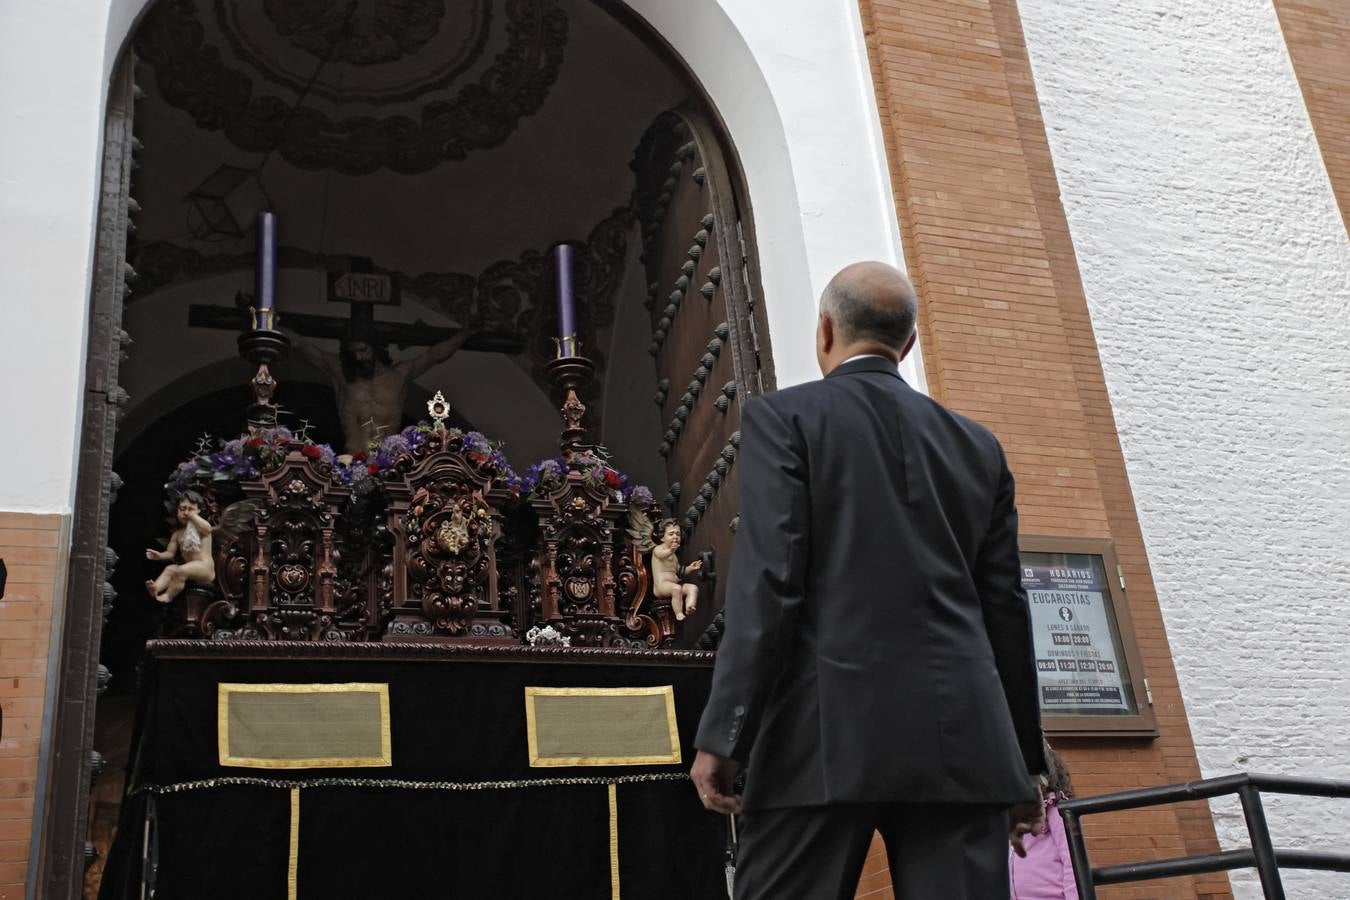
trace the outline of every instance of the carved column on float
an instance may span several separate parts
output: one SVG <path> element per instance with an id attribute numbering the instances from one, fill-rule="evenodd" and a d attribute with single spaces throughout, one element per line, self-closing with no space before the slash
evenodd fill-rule
<path id="1" fill-rule="evenodd" d="M 240 355 L 255 365 L 257 370 L 250 382 L 254 402 L 249 406 L 247 416 L 248 427 L 253 430 L 275 427 L 277 423 L 277 407 L 273 400 L 277 387 L 277 382 L 271 372 L 271 366 L 287 357 L 290 349 L 290 340 L 274 328 L 274 310 L 253 308 L 250 312 L 253 327 L 241 334 L 238 339 Z"/>
<path id="2" fill-rule="evenodd" d="M 536 557 L 539 577 L 541 620 L 571 636 L 574 645 L 609 646 L 623 641 L 616 601 L 615 542 L 623 535 L 617 525 L 626 513 L 625 505 L 606 485 L 590 483 L 579 468 L 573 467 L 559 486 L 531 500 L 540 521 L 540 541 Z M 587 357 L 562 354 L 545 368 L 561 398 L 560 413 L 564 423 L 559 443 L 564 457 L 571 461 L 595 450 L 583 424 L 586 408 L 579 396 L 594 378 L 595 366 Z M 560 341 L 560 352 L 576 350 L 575 342 Z"/>
<path id="3" fill-rule="evenodd" d="M 560 356 L 547 364 L 546 373 L 552 383 L 559 391 L 563 399 L 560 409 L 564 424 L 559 442 L 564 455 L 569 457 L 576 452 L 583 452 L 593 449 L 593 445 L 587 442 L 587 433 L 583 423 L 587 408 L 578 395 L 592 383 L 596 369 L 595 364 L 585 356 Z"/>

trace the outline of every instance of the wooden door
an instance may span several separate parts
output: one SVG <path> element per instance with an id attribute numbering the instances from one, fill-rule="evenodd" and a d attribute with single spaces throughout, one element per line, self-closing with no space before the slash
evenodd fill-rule
<path id="1" fill-rule="evenodd" d="M 667 464 L 667 508 L 684 529 L 686 562 L 699 550 L 715 548 L 719 575 L 714 597 L 703 596 L 699 611 L 683 628 L 681 643 L 692 643 L 721 606 L 736 524 L 736 471 L 741 401 L 770 387 L 762 317 L 739 201 L 716 135 L 699 115 L 686 111 L 671 111 L 658 118 L 645 135 L 633 163 L 637 176 L 637 211 L 641 227 L 652 333 L 649 349 L 658 377 L 658 402 L 665 425 L 659 449 Z"/>
<path id="2" fill-rule="evenodd" d="M 60 649 L 59 678 L 48 688 L 58 692 L 55 706 L 42 847 L 32 849 L 43 861 L 41 895 L 49 897 L 78 897 L 93 846 L 87 839 L 91 775 L 104 765 L 93 745 L 96 697 L 107 686 L 108 670 L 97 663 L 102 627 L 115 597 L 109 578 L 118 558 L 107 545 L 109 508 L 121 483 L 111 467 L 117 421 L 129 397 L 118 383 L 119 364 L 129 339 L 122 327 L 123 301 L 136 274 L 125 261 L 131 214 L 138 208 L 130 196 L 134 152 L 138 145 L 132 131 L 135 99 L 134 58 L 129 54 L 120 62 L 109 87 L 94 275 L 90 309 L 81 434 L 66 602 Z"/>

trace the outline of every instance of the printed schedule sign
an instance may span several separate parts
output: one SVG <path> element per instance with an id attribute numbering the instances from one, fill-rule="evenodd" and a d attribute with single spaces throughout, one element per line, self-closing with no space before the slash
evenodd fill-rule
<path id="1" fill-rule="evenodd" d="M 1023 553 L 1022 581 L 1029 599 L 1042 711 L 1048 715 L 1130 715 L 1136 712 L 1122 649 L 1114 625 L 1104 567 L 1099 557 L 1083 554 L 1051 554 Z"/>

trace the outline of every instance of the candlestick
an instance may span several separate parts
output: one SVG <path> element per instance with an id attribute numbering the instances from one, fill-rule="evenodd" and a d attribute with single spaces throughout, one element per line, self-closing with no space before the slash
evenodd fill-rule
<path id="1" fill-rule="evenodd" d="M 568 244 L 563 243 L 557 245 L 554 250 L 555 267 L 557 284 L 557 301 L 559 348 L 559 357 L 577 356 L 574 288 L 573 281 L 573 248 Z"/>
<path id="2" fill-rule="evenodd" d="M 276 215 L 271 212 L 260 212 L 257 218 L 257 235 L 256 284 L 254 303 L 255 310 L 259 312 L 275 309 L 276 261 Z M 259 319 L 267 319 L 267 324 L 259 323 L 259 327 L 270 328 L 271 316 L 259 315 Z"/>

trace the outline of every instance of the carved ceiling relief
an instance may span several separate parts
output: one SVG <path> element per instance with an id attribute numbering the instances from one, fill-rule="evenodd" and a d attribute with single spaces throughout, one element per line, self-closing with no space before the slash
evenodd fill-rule
<path id="1" fill-rule="evenodd" d="M 157 88 L 167 102 L 191 115 L 198 128 L 222 132 L 233 145 L 248 152 L 276 152 L 299 168 L 362 175 L 384 168 L 406 174 L 424 172 L 477 151 L 502 145 L 523 118 L 539 110 L 557 79 L 567 41 L 569 18 L 552 0 L 507 0 L 496 15 L 491 0 L 479 0 L 450 15 L 443 0 L 166 0 L 155 5 L 136 35 L 135 52 L 153 69 Z"/>
<path id="2" fill-rule="evenodd" d="M 263 0 L 263 10 L 278 34 L 319 59 L 365 65 L 389 62 L 418 51 L 437 35 L 446 13 L 445 0 L 385 0 L 352 4 L 343 0 Z M 241 4 L 216 1 L 215 6 L 217 18 L 237 22 Z M 482 31 L 489 7 L 483 4 L 478 8 L 465 11 L 477 17 L 474 30 Z"/>

